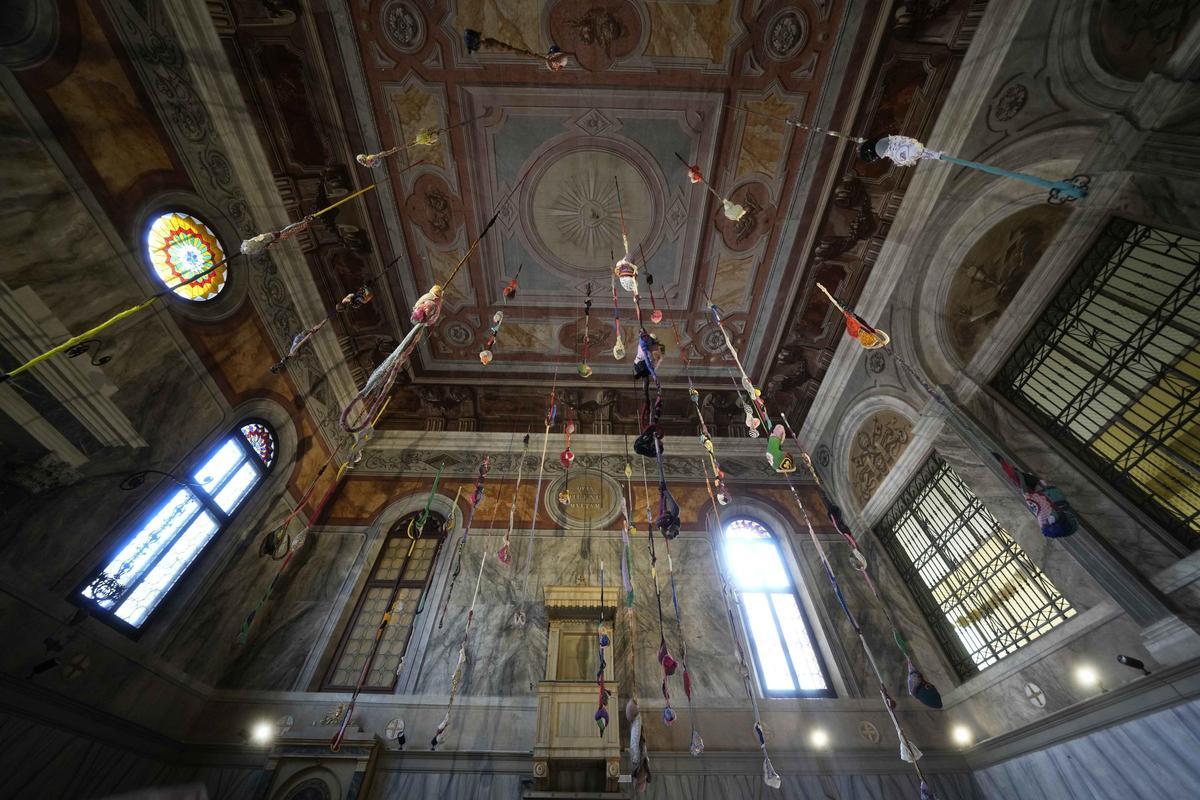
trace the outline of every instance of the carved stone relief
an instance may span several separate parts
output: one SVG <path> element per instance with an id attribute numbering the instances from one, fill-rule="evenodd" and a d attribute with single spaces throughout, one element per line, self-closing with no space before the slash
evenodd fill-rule
<path id="1" fill-rule="evenodd" d="M 991 229 L 972 246 L 952 280 L 947 298 L 945 311 L 951 346 L 964 363 L 970 361 L 1027 278 L 1066 219 L 1069 211 L 1061 207 L 1039 205 L 1018 212 L 1006 218 Z"/>
<path id="2" fill-rule="evenodd" d="M 849 454 L 849 477 L 852 490 L 859 505 L 865 505 L 871 498 L 911 440 L 912 424 L 906 417 L 894 411 L 882 410 L 872 415 L 865 420 L 854 437 Z"/>

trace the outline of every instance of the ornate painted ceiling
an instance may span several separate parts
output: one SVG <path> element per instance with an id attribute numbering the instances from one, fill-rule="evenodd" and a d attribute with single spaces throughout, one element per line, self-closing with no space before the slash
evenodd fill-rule
<path id="1" fill-rule="evenodd" d="M 667 384 L 684 383 L 683 355 L 698 386 L 709 388 L 718 430 L 735 435 L 743 429 L 722 339 L 707 311 L 710 300 L 721 307 L 747 369 L 773 405 L 798 423 L 808 410 L 842 328 L 814 287 L 817 279 L 852 301 L 863 283 L 905 189 L 905 174 L 892 166 L 863 164 L 839 144 L 730 107 L 868 134 L 893 132 L 926 135 L 983 7 L 959 0 L 876 4 L 844 0 L 645 2 L 630 0 L 489 1 L 335 0 L 311 4 L 233 0 L 217 21 L 272 158 L 278 187 L 300 216 L 377 179 L 384 182 L 361 203 L 347 205 L 302 236 L 308 262 L 328 306 L 388 265 L 373 305 L 339 317 L 341 346 L 359 383 L 409 329 L 408 310 L 418 296 L 447 275 L 496 211 L 499 221 L 448 290 L 444 318 L 421 345 L 382 425 L 403 428 L 511 429 L 540 421 L 546 392 L 555 376 L 590 431 L 633 430 L 637 404 L 629 358 L 613 359 L 612 264 L 623 252 L 620 219 L 624 213 L 634 259 L 653 280 L 654 303 L 668 318 L 650 330 L 668 347 Z M 552 42 L 573 55 L 570 66 L 554 74 L 528 57 L 485 50 L 469 55 L 461 42 L 464 27 L 542 53 Z M 436 146 L 411 149 L 375 172 L 355 164 L 354 154 L 406 144 L 422 129 L 455 126 Z M 750 210 L 740 222 L 726 220 L 715 197 L 690 182 L 675 153 L 698 166 L 717 190 Z M 591 286 L 590 380 L 578 378 L 585 299 Z M 506 312 L 490 367 L 477 358 L 495 313 Z M 627 345 L 635 329 L 631 298 L 619 291 L 620 318 Z M 519 268 L 520 292 L 506 305 L 500 292 Z M 687 396 L 680 392 L 667 417 L 689 419 Z"/>

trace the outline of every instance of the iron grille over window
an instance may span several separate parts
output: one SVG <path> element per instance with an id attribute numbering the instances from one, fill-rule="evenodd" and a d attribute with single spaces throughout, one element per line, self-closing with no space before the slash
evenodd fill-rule
<path id="1" fill-rule="evenodd" d="M 434 514 L 430 515 L 423 531 L 409 530 L 410 524 L 418 517 L 414 514 L 400 520 L 390 530 L 357 603 L 332 663 L 323 688 L 332 691 L 349 691 L 354 689 L 361 675 L 365 675 L 362 691 L 389 692 L 394 689 L 419 606 L 423 602 L 435 561 L 443 540 L 443 518 Z M 382 616 L 392 607 L 396 610 L 373 656 L 371 652 Z"/>
<path id="2" fill-rule="evenodd" d="M 1076 611 L 949 466 L 934 456 L 925 464 L 874 530 L 949 656 L 959 676 L 966 678 L 1004 658 L 1074 615 Z"/>
<path id="3" fill-rule="evenodd" d="M 249 420 L 219 441 L 192 473 L 189 480 L 173 482 L 164 500 L 160 501 L 100 569 L 93 573 L 79 588 L 74 599 L 88 606 L 94 614 L 129 632 L 138 631 L 204 549 L 226 528 L 274 462 L 275 435 L 265 423 Z"/>
<path id="4" fill-rule="evenodd" d="M 730 574 L 742 608 L 744 626 L 749 636 L 753 658 L 764 695 L 774 697 L 833 697 L 828 677 L 815 647 L 807 619 L 800 604 L 789 570 L 781 554 L 778 541 L 766 527 L 754 520 L 742 518 L 730 521 L 725 527 L 724 548 Z"/>
<path id="5" fill-rule="evenodd" d="M 1200 329 L 1200 241 L 1121 219 L 1114 219 L 999 373 L 993 385 L 1188 548 L 1200 548 Z"/>

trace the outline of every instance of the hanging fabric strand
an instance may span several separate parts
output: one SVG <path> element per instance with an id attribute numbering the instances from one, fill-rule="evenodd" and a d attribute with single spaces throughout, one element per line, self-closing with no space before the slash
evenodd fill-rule
<path id="1" fill-rule="evenodd" d="M 722 206 L 722 211 L 725 217 L 732 221 L 739 221 L 746 215 L 747 211 L 743 206 L 733 202 L 716 191 L 712 186 L 703 176 L 698 165 L 690 165 L 678 152 L 674 152 L 675 157 L 686 167 L 690 182 L 694 184 L 701 183 L 717 200 Z"/>
<path id="2" fill-rule="evenodd" d="M 481 32 L 468 28 L 463 31 L 463 43 L 468 53 L 474 53 L 482 49 L 495 50 L 525 56 L 544 64 L 553 72 L 559 72 L 569 64 L 569 54 L 565 53 L 557 46 L 552 43 L 546 55 L 542 55 L 529 50 L 489 36 L 484 36 Z"/>
<path id="3" fill-rule="evenodd" d="M 557 413 L 556 396 L 557 364 L 545 414 L 545 424 L 542 449 L 538 465 L 538 476 L 534 496 L 534 504 L 527 541 L 527 547 L 523 567 L 523 575 L 520 605 L 514 615 L 514 622 L 519 626 L 524 626 L 526 622 L 526 615 L 523 604 L 528 600 L 526 596 L 533 558 L 535 534 L 537 527 L 545 465 L 550 431 L 556 420 Z"/>
<path id="4" fill-rule="evenodd" d="M 479 354 L 480 363 L 486 366 L 491 363 L 494 355 L 493 351 L 499 331 L 505 318 L 504 309 L 497 311 L 493 318 L 489 333 L 483 348 Z M 508 301 L 515 296 L 518 288 L 517 280 L 524 264 L 520 264 L 516 273 L 502 291 L 502 299 L 505 307 L 507 307 Z"/>
<path id="5" fill-rule="evenodd" d="M 683 672 L 683 687 L 688 704 L 689 722 L 691 729 L 689 752 L 696 757 L 700 756 L 704 750 L 704 743 L 696 724 L 692 693 L 692 680 L 688 665 L 686 637 L 684 631 L 681 612 L 670 547 L 670 539 L 664 539 L 672 603 L 674 610 L 679 637 L 680 651 L 680 662 Z"/>
<path id="6" fill-rule="evenodd" d="M 591 376 L 593 372 L 592 368 L 588 364 L 588 360 L 590 340 L 590 313 L 592 305 L 592 285 L 589 281 L 586 286 L 586 298 L 584 306 L 584 320 L 585 324 L 582 342 L 582 353 L 581 360 L 578 370 L 578 374 L 585 379 Z"/>
<path id="7" fill-rule="evenodd" d="M 427 128 L 418 132 L 412 142 L 375 153 L 355 155 L 357 163 L 366 168 L 377 168 L 383 165 L 387 159 L 394 155 L 405 153 L 409 150 L 418 147 L 427 147 L 435 145 L 440 142 L 442 134 L 475 121 L 479 117 L 472 117 L 442 128 Z"/>
<path id="8" fill-rule="evenodd" d="M 742 643 L 743 637 L 733 606 L 739 602 L 730 582 L 726 566 L 718 554 L 715 559 L 728 626 L 744 688 L 752 707 L 754 719 L 753 729 L 758 746 L 763 756 L 763 782 L 772 789 L 779 789 L 783 780 L 773 767 L 767 745 L 767 736 L 762 721 L 748 663 Z M 722 525 L 719 506 L 715 494 L 713 480 L 709 473 L 709 467 L 705 459 L 701 459 L 706 481 L 706 486 L 712 509 L 712 519 L 716 533 L 706 522 L 706 532 L 710 537 L 710 545 L 714 555 L 721 552 Z"/>
<path id="9" fill-rule="evenodd" d="M 837 131 L 803 124 L 796 115 L 782 118 L 753 111 L 746 108 L 726 105 L 726 107 L 739 112 L 773 120 L 796 128 L 825 135 L 857 144 L 859 157 L 866 163 L 872 163 L 886 157 L 898 166 L 907 167 L 912 166 L 922 160 L 938 160 L 1005 178 L 1021 181 L 1049 191 L 1048 203 L 1060 204 L 1081 199 L 1087 195 L 1090 178 L 1085 175 L 1077 175 L 1065 180 L 1050 181 L 1027 173 L 1012 171 L 979 162 L 963 159 L 928 148 L 921 142 L 911 137 L 892 135 L 870 139 L 850 135 Z"/>
<path id="10" fill-rule="evenodd" d="M 611 277 L 614 315 L 614 333 L 615 341 L 612 352 L 615 360 L 622 360 L 626 353 L 620 326 L 620 317 L 616 287 L 616 277 L 615 274 Z"/>
<path id="11" fill-rule="evenodd" d="M 646 505 L 647 533 L 647 545 L 650 558 L 650 570 L 655 593 L 660 634 L 660 645 L 656 656 L 662 670 L 661 689 L 665 704 L 662 715 L 664 724 L 670 726 L 676 720 L 676 715 L 670 704 L 668 680 L 677 671 L 678 663 L 670 653 L 665 634 L 665 626 L 660 585 L 657 569 L 657 561 L 654 537 L 654 522 L 650 504 L 648 483 L 645 470 L 645 461 L 642 465 L 643 479 L 643 487 Z"/>
<path id="12" fill-rule="evenodd" d="M 285 555 L 280 561 L 280 565 L 265 591 L 251 611 L 245 617 L 237 638 L 240 645 L 247 642 L 250 629 L 257 615 L 267 603 L 280 579 L 286 571 L 295 554 L 306 542 L 308 530 L 320 519 L 326 506 L 340 485 L 345 473 L 353 468 L 361 459 L 363 450 L 373 431 L 374 425 L 387 407 L 386 402 L 379 414 L 371 423 L 367 431 L 352 442 L 347 456 L 339 467 L 331 484 L 306 521 L 305 526 L 291 542 Z M 325 466 L 321 468 L 295 509 L 290 513 L 285 525 L 297 516 L 298 509 L 302 508 L 316 486 L 317 480 L 331 461 L 327 461 Z"/>
<path id="13" fill-rule="evenodd" d="M 450 286 L 462 267 L 470 258 L 497 221 L 502 210 L 532 169 L 532 164 L 519 178 L 503 199 L 497 204 L 495 212 L 442 284 L 434 284 L 428 292 L 419 298 L 412 308 L 410 318 L 412 326 L 402 341 L 369 376 L 363 388 L 347 404 L 341 413 L 340 422 L 342 429 L 351 432 L 361 430 L 390 394 L 396 380 L 423 336 L 425 329 L 434 326 L 441 317 L 444 290 Z"/>
<path id="14" fill-rule="evenodd" d="M 1019 470 L 1017 458 L 1008 454 L 1000 444 L 980 430 L 958 406 L 927 381 L 921 372 L 910 364 L 891 345 L 890 337 L 883 331 L 872 326 L 846 305 L 837 301 L 823 285 L 818 283 L 818 287 L 833 306 L 845 318 L 847 335 L 859 342 L 865 349 L 881 348 L 922 387 L 925 392 L 947 412 L 947 418 L 958 433 L 981 453 L 990 453 L 995 460 L 993 467 L 1022 501 L 1036 520 L 1043 535 L 1049 538 L 1059 538 L 1073 535 L 1079 527 L 1078 520 L 1065 494 L 1054 484 L 1036 475 Z"/>
<path id="15" fill-rule="evenodd" d="M 503 540 L 502 546 L 497 554 L 498 561 L 505 566 L 510 565 L 512 560 L 511 549 L 511 536 L 513 531 L 515 518 L 515 509 L 520 489 L 523 473 L 523 469 L 528 451 L 530 436 L 527 432 L 523 438 L 523 444 L 518 467 L 518 473 L 510 505 L 508 517 L 508 525 Z"/>
<path id="16" fill-rule="evenodd" d="M 468 498 L 468 511 L 464 518 L 463 529 L 455 549 L 454 564 L 448 585 L 443 595 L 438 614 L 438 629 L 442 629 L 445 619 L 445 614 L 465 556 L 464 550 L 468 540 L 477 508 L 484 495 L 484 483 L 491 466 L 490 458 L 485 455 L 477 471 L 477 476 L 473 492 Z"/>
<path id="17" fill-rule="evenodd" d="M 601 739 L 611 719 L 607 707 L 608 700 L 611 694 L 606 687 L 606 668 L 605 649 L 610 645 L 610 639 L 605 626 L 605 598 L 604 564 L 601 559 L 599 567 L 600 603 L 597 631 L 598 645 L 598 667 L 596 675 L 596 681 L 598 688 L 598 706 L 594 716 Z"/>
<path id="18" fill-rule="evenodd" d="M 467 649 L 474 612 L 479 594 L 484 568 L 487 558 L 485 554 L 481 553 L 478 573 L 471 601 L 468 610 L 456 664 L 451 677 L 450 690 L 446 710 L 443 718 L 439 723 L 431 740 L 431 751 L 435 751 L 441 742 L 449 725 L 452 708 L 461 684 L 463 672 L 467 657 Z M 460 544 L 460 567 L 462 555 L 462 545 L 465 541 L 465 535 L 470 526 L 476 509 L 483 498 L 485 477 L 490 468 L 490 458 L 485 455 L 479 469 L 475 490 L 469 499 L 471 506 L 464 524 L 464 536 Z M 453 588 L 453 582 L 446 592 L 445 597 L 447 601 Z M 446 609 L 443 605 L 443 616 Z"/>
<path id="19" fill-rule="evenodd" d="M 342 720 L 330 746 L 332 752 L 339 752 L 355 709 L 357 701 L 366 681 L 388 627 L 402 612 L 404 604 L 399 596 L 401 589 L 398 582 L 392 589 L 387 607 L 376 630 L 354 688 L 351 699 L 343 713 Z M 425 526 L 429 518 L 429 511 L 442 470 L 440 465 L 424 509 L 418 516 L 409 522 L 407 533 L 410 543 L 405 558 L 410 559 L 424 533 Z M 426 584 L 432 576 L 431 569 Z"/>

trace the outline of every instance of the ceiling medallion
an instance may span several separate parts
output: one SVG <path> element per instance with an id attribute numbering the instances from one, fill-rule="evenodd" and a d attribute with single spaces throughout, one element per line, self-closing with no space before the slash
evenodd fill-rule
<path id="1" fill-rule="evenodd" d="M 461 322 L 454 321 L 447 324 L 443 329 L 446 340 L 452 345 L 456 347 L 463 347 L 472 342 L 475 337 L 470 327 Z"/>
<path id="2" fill-rule="evenodd" d="M 1000 93 L 993 108 L 994 117 L 998 121 L 1005 122 L 1014 118 L 1024 107 L 1028 98 L 1028 90 L 1024 85 L 1017 83 L 1009 86 Z"/>
<path id="3" fill-rule="evenodd" d="M 773 59 L 783 61 L 795 56 L 807 41 L 808 27 L 806 17 L 796 9 L 785 9 L 777 15 L 767 27 L 766 48 L 768 55 Z"/>
<path id="4" fill-rule="evenodd" d="M 382 27 L 389 42 L 395 49 L 403 53 L 414 53 L 420 49 L 425 40 L 423 19 L 419 11 L 406 0 L 394 0 L 383 8 L 381 15 Z"/>
<path id="5" fill-rule="evenodd" d="M 551 206 L 550 213 L 563 236 L 590 256 L 599 257 L 620 237 L 620 228 L 615 184 L 599 175 L 597 170 L 592 169 L 584 174 L 568 178 Z"/>

